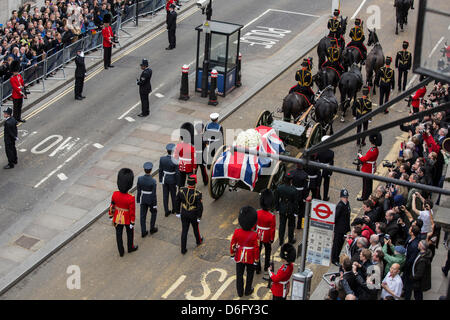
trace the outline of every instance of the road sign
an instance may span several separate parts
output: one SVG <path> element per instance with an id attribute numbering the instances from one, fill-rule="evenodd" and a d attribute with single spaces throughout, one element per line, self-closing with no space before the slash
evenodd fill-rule
<path id="1" fill-rule="evenodd" d="M 329 266 L 331 254 L 335 217 L 335 204 L 319 200 L 313 199 L 311 205 L 311 216 L 310 220 L 307 250 L 307 262 L 325 266 Z"/>

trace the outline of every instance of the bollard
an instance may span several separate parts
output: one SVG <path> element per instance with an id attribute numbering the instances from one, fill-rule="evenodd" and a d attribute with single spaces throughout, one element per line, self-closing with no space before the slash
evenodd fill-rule
<path id="1" fill-rule="evenodd" d="M 242 55 L 243 54 L 239 53 L 237 66 L 236 71 L 236 87 L 240 87 L 241 85 L 241 63 Z"/>
<path id="2" fill-rule="evenodd" d="M 182 70 L 182 74 L 180 91 L 180 95 L 179 99 L 185 101 L 189 99 L 189 87 L 188 83 L 189 83 L 188 77 L 189 69 L 189 65 L 183 65 Z"/>
<path id="3" fill-rule="evenodd" d="M 214 69 L 211 72 L 211 82 L 209 96 L 209 100 L 208 105 L 211 105 L 215 106 L 218 104 L 217 97 L 216 93 L 217 83 L 218 72 Z"/>

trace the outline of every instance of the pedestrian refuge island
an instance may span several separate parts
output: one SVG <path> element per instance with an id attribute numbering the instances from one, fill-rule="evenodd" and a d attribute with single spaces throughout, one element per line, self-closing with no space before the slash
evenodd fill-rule
<path id="1" fill-rule="evenodd" d="M 210 80 L 211 70 L 215 69 L 218 73 L 217 82 L 217 94 L 224 97 L 236 87 L 238 74 L 240 66 L 238 66 L 239 58 L 240 36 L 240 31 L 243 27 L 242 25 L 212 20 L 207 22 L 209 23 L 209 30 L 205 30 L 205 26 L 203 24 L 196 27 L 197 33 L 196 71 L 196 83 L 195 92 L 202 92 L 203 59 L 205 58 L 205 49 L 209 51 L 208 89 L 210 85 Z M 206 32 L 210 32 L 209 48 L 205 48 L 206 36 Z"/>

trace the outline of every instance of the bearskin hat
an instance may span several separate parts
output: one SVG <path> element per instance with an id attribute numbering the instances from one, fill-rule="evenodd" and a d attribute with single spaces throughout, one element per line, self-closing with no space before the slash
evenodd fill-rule
<path id="1" fill-rule="evenodd" d="M 20 62 L 17 60 L 13 60 L 10 65 L 10 68 L 11 72 L 20 72 Z"/>
<path id="2" fill-rule="evenodd" d="M 241 208 L 238 219 L 240 225 L 242 229 L 246 231 L 250 231 L 255 225 L 257 221 L 257 212 L 253 207 L 249 206 L 245 206 Z"/>
<path id="3" fill-rule="evenodd" d="M 111 23 L 112 18 L 111 14 L 108 13 L 104 15 L 103 19 L 103 23 Z"/>
<path id="4" fill-rule="evenodd" d="M 194 145 L 194 126 L 193 124 L 189 122 L 186 122 L 182 124 L 180 128 L 180 139 L 181 139 L 185 142 Z"/>
<path id="5" fill-rule="evenodd" d="M 292 244 L 288 243 L 286 243 L 282 245 L 280 252 L 280 257 L 290 263 L 292 263 L 295 261 L 296 257 L 296 251 Z"/>
<path id="6" fill-rule="evenodd" d="M 268 189 L 266 189 L 262 191 L 260 195 L 260 205 L 263 210 L 271 210 L 273 206 L 274 200 L 274 196 L 272 191 Z"/>
<path id="7" fill-rule="evenodd" d="M 377 146 L 381 146 L 382 144 L 382 137 L 381 133 L 377 132 L 369 136 L 369 141 Z"/>
<path id="8" fill-rule="evenodd" d="M 128 168 L 122 168 L 118 173 L 117 181 L 117 185 L 120 192 L 125 193 L 127 193 L 132 187 L 133 186 L 134 174 L 132 170 Z"/>

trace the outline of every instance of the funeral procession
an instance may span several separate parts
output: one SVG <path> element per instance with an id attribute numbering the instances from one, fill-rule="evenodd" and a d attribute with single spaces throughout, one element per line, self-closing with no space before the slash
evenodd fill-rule
<path id="1" fill-rule="evenodd" d="M 3 142 L 0 147 L 0 300 L 157 300 L 169 320 L 189 316 L 216 318 L 248 316 L 273 318 L 287 303 L 272 300 L 377 300 L 450 300 L 450 2 L 446 0 L 14 0 L 0 2 L 0 102 Z"/>

